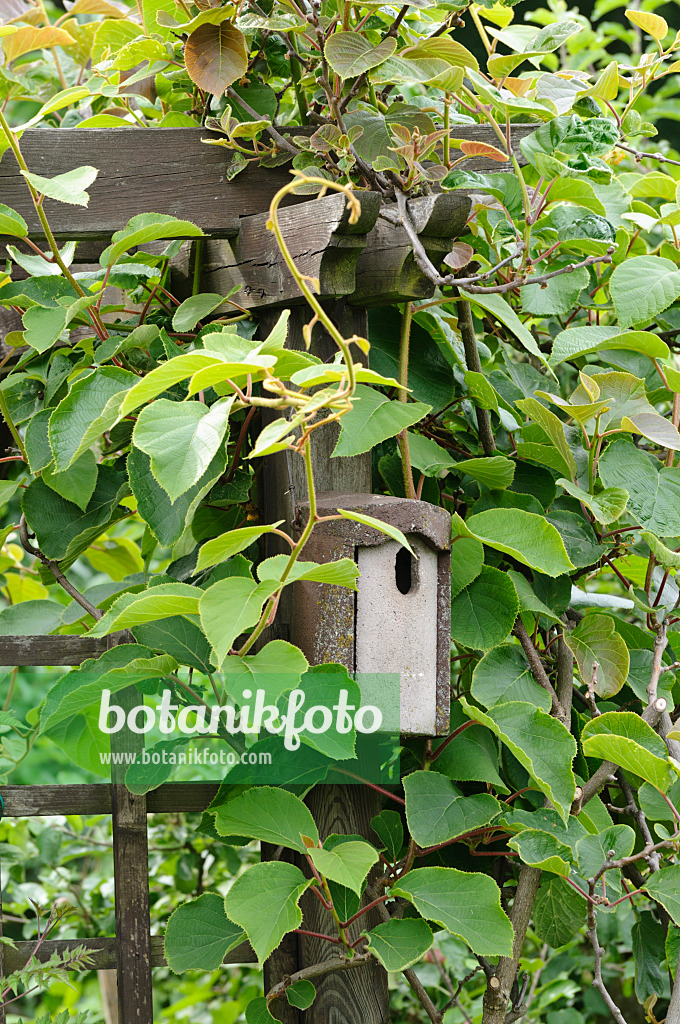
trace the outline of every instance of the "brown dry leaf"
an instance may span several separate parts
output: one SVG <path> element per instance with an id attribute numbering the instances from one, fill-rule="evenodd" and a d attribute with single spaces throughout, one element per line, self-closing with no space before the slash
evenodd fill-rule
<path id="1" fill-rule="evenodd" d="M 471 260 L 474 254 L 474 250 L 469 244 L 462 242 L 456 242 L 449 253 L 444 257 L 443 262 L 448 266 L 455 271 L 459 270 L 466 266 Z"/>
<path id="2" fill-rule="evenodd" d="M 193 82 L 206 92 L 214 94 L 222 94 L 234 82 L 243 77 L 247 70 L 247 46 L 243 33 L 230 23 L 224 21 L 221 25 L 203 24 L 188 36 L 185 48 L 185 60 L 187 71 Z"/>

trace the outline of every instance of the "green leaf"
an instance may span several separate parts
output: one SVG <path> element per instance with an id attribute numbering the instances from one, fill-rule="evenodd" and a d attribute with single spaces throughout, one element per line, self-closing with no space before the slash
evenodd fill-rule
<path id="1" fill-rule="evenodd" d="M 24 341 L 38 352 L 45 352 L 55 343 L 66 328 L 68 315 L 67 310 L 60 307 L 54 308 L 49 308 L 38 306 L 32 306 L 23 314 L 24 334 Z"/>
<path id="2" fill-rule="evenodd" d="M 663 926 L 655 919 L 650 911 L 642 911 L 631 931 L 633 957 L 635 961 L 635 994 L 638 1001 L 642 1006 L 650 997 L 657 997 L 664 989 L 665 980 L 663 964 L 665 957 L 665 938 Z"/>
<path id="3" fill-rule="evenodd" d="M 77 505 L 63 498 L 50 488 L 40 479 L 35 479 L 23 493 L 22 506 L 29 527 L 36 535 L 41 550 L 46 557 L 60 561 L 72 554 L 76 547 L 83 549 L 105 530 L 113 516 L 119 518 L 128 512 L 121 508 L 119 516 L 116 510 L 119 501 L 127 492 L 127 482 L 123 474 L 106 465 L 100 465 L 95 490 L 85 510 L 81 510 Z"/>
<path id="4" fill-rule="evenodd" d="M 376 518 L 357 512 L 338 508 L 338 512 L 343 518 L 355 521 L 380 531 L 399 543 L 413 554 L 413 550 L 406 536 L 397 528 Z"/>
<path id="5" fill-rule="evenodd" d="M 597 562 L 608 550 L 604 545 L 599 544 L 591 523 L 581 514 L 558 509 L 546 515 L 546 520 L 557 529 L 567 552 L 569 559 L 579 568 L 591 565 Z"/>
<path id="6" fill-rule="evenodd" d="M 516 402 L 517 407 L 539 425 L 557 449 L 562 459 L 574 477 L 577 473 L 577 465 L 573 454 L 566 439 L 565 426 L 559 418 L 534 398 L 526 398 Z"/>
<path id="7" fill-rule="evenodd" d="M 107 430 L 113 426 L 118 417 L 120 404 L 126 392 L 138 379 L 135 374 L 118 367 L 103 367 L 77 379 L 71 386 L 69 392 L 52 413 L 49 423 L 49 441 L 54 454 L 57 472 L 65 470 Z"/>
<path id="8" fill-rule="evenodd" d="M 466 797 L 449 779 L 438 773 L 429 771 L 416 771 L 406 777 L 403 782 L 406 800 L 406 814 L 411 835 L 422 849 L 455 839 L 486 824 L 500 813 L 500 805 L 496 799 L 488 794 L 474 794 Z"/>
<path id="9" fill-rule="evenodd" d="M 409 431 L 407 433 L 411 466 L 428 476 L 435 476 L 456 467 L 456 462 L 444 448 L 431 439 Z"/>
<path id="10" fill-rule="evenodd" d="M 680 926 L 680 865 L 674 865 L 662 869 L 651 875 L 645 882 L 643 887 L 648 894 L 653 899 L 661 903 L 668 913 L 675 924 Z"/>
<path id="11" fill-rule="evenodd" d="M 302 1010 L 308 1009 L 312 1004 L 316 996 L 316 990 L 312 982 L 302 979 L 286 987 L 286 995 L 289 1005 Z"/>
<path id="12" fill-rule="evenodd" d="M 372 44 L 366 37 L 359 33 L 347 31 L 333 33 L 326 42 L 325 51 L 326 57 L 332 69 L 343 79 L 354 78 L 379 65 L 393 54 L 397 46 L 396 38 L 387 36 L 377 45 Z"/>
<path id="13" fill-rule="evenodd" d="M 476 650 L 487 650 L 503 642 L 512 629 L 519 610 L 519 603 L 513 583 L 506 574 L 494 568 L 485 566 L 477 578 L 454 598 L 451 605 L 452 639 L 458 643 Z"/>
<path id="14" fill-rule="evenodd" d="M 473 674 L 471 693 L 478 702 L 488 709 L 505 702 L 521 701 L 538 706 L 548 713 L 551 709 L 552 703 L 549 693 L 535 681 L 520 647 L 516 645 L 501 645 L 488 652 L 478 663 Z"/>
<path id="15" fill-rule="evenodd" d="M 165 932 L 164 945 L 165 957 L 171 970 L 176 974 L 189 970 L 213 971 L 220 967 L 226 954 L 244 939 L 244 931 L 226 917 L 223 897 L 213 893 L 205 893 L 197 898 L 181 905 L 170 915 Z"/>
<path id="16" fill-rule="evenodd" d="M 540 515 L 515 508 L 496 508 L 477 513 L 464 522 L 455 512 L 452 517 L 452 527 L 454 534 L 476 538 L 484 544 L 503 552 L 534 569 L 548 576 L 555 577 L 575 568 L 568 556 L 562 539 L 557 529 Z"/>
<path id="17" fill-rule="evenodd" d="M 174 501 L 196 483 L 205 472 L 224 440 L 233 398 L 219 401 L 209 408 L 199 401 L 177 403 L 166 399 L 159 399 L 143 409 L 139 415 L 133 433 L 133 444 L 150 456 L 153 476 Z"/>
<path id="18" fill-rule="evenodd" d="M 66 470 L 57 473 L 50 465 L 42 470 L 42 479 L 50 488 L 63 497 L 74 502 L 78 507 L 84 511 L 90 501 L 96 485 L 98 473 L 98 465 L 94 454 L 91 450 L 87 450 Z"/>
<path id="19" fill-rule="evenodd" d="M 455 469 L 466 474 L 491 489 L 506 489 L 512 484 L 515 472 L 515 462 L 503 456 L 492 456 L 492 457 L 468 459 L 456 463 Z"/>
<path id="20" fill-rule="evenodd" d="M 362 891 L 363 884 L 370 869 L 379 859 L 376 850 L 366 842 L 352 841 L 339 844 L 331 850 L 314 847 L 310 848 L 308 852 L 315 866 L 321 875 L 351 889 L 359 896 Z"/>
<path id="21" fill-rule="evenodd" d="M 639 538 L 646 543 L 654 555 L 657 562 L 667 569 L 676 569 L 680 568 L 680 553 L 673 551 L 665 545 L 653 534 L 648 531 L 642 531 Z"/>
<path id="22" fill-rule="evenodd" d="M 597 757 L 614 763 L 649 782 L 662 792 L 666 791 L 672 782 L 673 776 L 667 757 L 667 750 L 664 742 L 640 716 L 632 712 L 607 712 L 597 718 L 586 723 L 582 733 L 583 750 L 587 757 Z"/>
<path id="23" fill-rule="evenodd" d="M 298 906 L 299 899 L 311 883 L 296 866 L 284 862 L 270 861 L 251 866 L 234 881 L 225 898 L 225 909 L 229 918 L 244 929 L 261 966 L 270 954 L 280 943 L 284 935 L 298 927 L 302 921 L 302 914 Z M 287 791 L 274 791 L 282 794 Z"/>
<path id="24" fill-rule="evenodd" d="M 0 204 L 0 234 L 23 238 L 28 235 L 28 227 L 23 217 L 11 208 L 4 204 Z"/>
<path id="25" fill-rule="evenodd" d="M 90 197 L 86 190 L 94 181 L 98 174 L 98 169 L 90 166 L 81 166 L 67 172 L 48 178 L 26 171 L 20 171 L 26 179 L 38 192 L 47 197 L 57 201 L 72 205 L 87 207 Z"/>
<path id="26" fill-rule="evenodd" d="M 333 457 L 358 455 L 368 451 L 380 442 L 396 435 L 406 428 L 422 420 L 431 410 L 431 406 L 418 402 L 405 403 L 391 400 L 376 390 L 365 385 L 357 385 L 352 401 L 353 407 L 350 411 L 342 416 L 340 436 L 333 452 Z"/>
<path id="27" fill-rule="evenodd" d="M 424 919 L 434 921 L 467 943 L 475 954 L 511 956 L 513 929 L 500 904 L 500 892 L 495 882 L 488 876 L 480 873 L 468 873 L 445 867 L 425 867 L 412 870 L 391 890 L 391 894 L 402 896 L 412 902 Z"/>
<path id="28" fill-rule="evenodd" d="M 268 1002 L 265 997 L 256 997 L 249 1002 L 245 1011 L 245 1016 L 246 1024 L 270 1024 L 277 1020 L 272 1015 L 270 1011 Z"/>
<path id="29" fill-rule="evenodd" d="M 493 294 L 468 294 L 461 289 L 461 295 L 469 301 L 490 313 L 495 317 L 520 341 L 524 348 L 548 368 L 554 377 L 545 357 L 541 352 L 532 334 L 524 325 L 512 308 L 501 295 Z"/>
<path id="30" fill-rule="evenodd" d="M 630 856 L 635 844 L 635 831 L 627 825 L 613 825 L 598 833 L 585 836 L 579 840 L 576 846 L 576 854 L 580 873 L 583 878 L 588 879 L 594 877 L 600 870 L 605 862 L 609 860 L 617 860 Z"/>
<path id="31" fill-rule="evenodd" d="M 572 633 L 565 633 L 564 640 L 575 656 L 582 681 L 587 687 L 592 684 L 595 665 L 597 664 L 594 685 L 595 692 L 602 697 L 608 698 L 618 693 L 627 680 L 630 666 L 630 659 L 628 649 L 622 637 L 616 632 L 614 620 L 609 616 L 595 613 L 586 615 Z"/>
<path id="32" fill-rule="evenodd" d="M 202 500 L 224 472 L 226 465 L 226 449 L 222 446 L 198 481 L 173 502 L 167 493 L 158 483 L 152 474 L 150 457 L 140 450 L 132 447 L 127 460 L 127 466 L 130 484 L 137 503 L 137 511 L 161 545 L 169 547 L 179 540 Z"/>
<path id="33" fill-rule="evenodd" d="M 295 850 L 303 855 L 307 848 L 301 837 L 305 836 L 318 845 L 319 838 L 318 831 L 310 812 L 301 799 L 289 791 L 268 786 L 263 786 L 248 790 L 219 807 L 216 816 L 216 827 L 219 835 L 239 835 Z"/>
<path id="34" fill-rule="evenodd" d="M 189 238 L 203 236 L 203 231 L 191 222 L 170 216 L 153 213 L 142 213 L 131 218 L 124 229 L 113 234 L 111 244 L 101 253 L 100 262 L 101 267 L 111 266 L 121 254 L 152 241 L 167 238 Z"/>
<path id="35" fill-rule="evenodd" d="M 652 321 L 680 296 L 680 271 L 673 262 L 663 257 L 647 255 L 632 257 L 619 264 L 615 269 L 610 280 L 610 291 L 618 320 L 623 328 Z"/>
<path id="36" fill-rule="evenodd" d="M 550 359 L 551 366 L 555 366 L 566 360 L 573 360 L 586 354 L 603 350 L 627 350 L 641 353 L 651 359 L 668 358 L 663 351 L 668 348 L 661 338 L 648 331 L 623 331 L 615 327 L 588 326 L 572 328 L 561 332 L 555 338 Z"/>
<path id="37" fill-rule="evenodd" d="M 199 627 L 193 620 L 181 615 L 174 615 L 159 621 L 141 624 L 132 628 L 136 641 L 154 650 L 160 650 L 168 654 L 180 664 L 187 665 L 203 673 L 212 672 L 211 657 L 211 648 Z"/>
<path id="38" fill-rule="evenodd" d="M 572 761 L 576 753 L 576 742 L 562 723 L 532 705 L 521 702 L 511 702 L 497 705 L 486 713 L 471 705 L 462 696 L 459 701 L 468 716 L 486 726 L 504 743 L 529 773 L 543 793 L 547 796 L 565 823 L 574 797 L 576 785 L 572 769 Z"/>
<path id="39" fill-rule="evenodd" d="M 386 970 L 390 972 L 398 972 L 406 969 L 419 961 L 432 945 L 433 937 L 432 931 L 426 921 L 418 918 L 409 918 L 401 919 L 395 918 L 376 926 L 368 933 L 368 946 Z"/>
<path id="40" fill-rule="evenodd" d="M 553 622 L 559 622 L 559 616 L 555 612 L 536 596 L 534 590 L 525 577 L 519 572 L 509 569 L 508 574 L 514 584 L 519 599 L 521 611 L 528 611 L 537 616 L 542 616 Z"/>
<path id="41" fill-rule="evenodd" d="M 225 298 L 220 293 L 199 293 L 184 300 L 176 309 L 172 321 L 172 325 L 175 331 L 182 332 L 188 332 L 194 330 L 199 321 L 212 312 L 225 302 Z"/>
<path id="42" fill-rule="evenodd" d="M 273 524 L 262 526 L 245 527 L 228 532 L 208 541 L 201 547 L 196 566 L 197 572 L 226 560 L 236 553 L 244 550 L 260 537 L 275 530 L 282 524 L 282 520 Z"/>
<path id="43" fill-rule="evenodd" d="M 498 773 L 499 757 L 494 736 L 489 730 L 476 724 L 467 728 L 457 736 L 454 742 L 449 743 L 432 764 L 432 769 L 455 781 L 478 781 L 492 783 L 498 792 L 505 793 L 510 792 Z M 458 703 L 453 703 L 451 712 L 450 729 L 452 731 L 469 721 Z"/>
<path id="44" fill-rule="evenodd" d="M 567 480 L 561 478 L 556 481 L 573 497 L 582 502 L 593 514 L 598 521 L 604 525 L 609 525 L 621 517 L 625 511 L 628 503 L 629 495 L 627 491 L 621 488 L 607 488 L 593 495 Z"/>
<path id="45" fill-rule="evenodd" d="M 65 607 L 55 601 L 44 599 L 24 600 L 17 604 L 4 607 L 0 612 L 0 636 L 37 635 L 46 635 L 51 633 L 61 625 Z"/>
<path id="46" fill-rule="evenodd" d="M 451 549 L 451 595 L 453 599 L 480 575 L 484 562 L 484 553 L 482 543 L 474 538 L 456 537 Z"/>
<path id="47" fill-rule="evenodd" d="M 553 835 L 549 833 L 528 828 L 522 831 L 514 838 L 508 841 L 508 845 L 518 852 L 523 863 L 565 877 L 569 876 L 569 865 L 571 858 L 571 850 Z"/>
<path id="48" fill-rule="evenodd" d="M 566 944 L 586 922 L 586 901 L 560 876 L 543 879 L 535 900 L 533 910 L 533 925 L 539 939 L 555 949 Z"/>
<path id="49" fill-rule="evenodd" d="M 389 857 L 395 862 L 404 844 L 404 831 L 401 817 L 398 812 L 388 809 L 381 811 L 378 815 L 371 819 L 371 827 L 382 843 Z"/>
<path id="50" fill-rule="evenodd" d="M 266 703 L 274 704 L 285 691 L 297 688 L 302 675 L 309 667 L 306 658 L 298 648 L 284 640 L 272 640 L 254 655 L 246 655 L 242 657 L 231 655 L 226 658 L 223 667 L 227 692 L 240 703 L 244 701 L 243 690 L 247 688 L 254 692 L 264 690 Z"/>
<path id="51" fill-rule="evenodd" d="M 236 638 L 243 632 L 257 623 L 264 603 L 277 590 L 277 584 L 268 581 L 258 584 L 250 578 L 230 577 L 219 581 L 205 591 L 199 602 L 199 611 L 202 628 L 214 651 L 217 665 L 221 668 Z"/>
<path id="52" fill-rule="evenodd" d="M 607 488 L 614 487 L 626 489 L 629 493 L 628 511 L 639 524 L 659 537 L 674 537 L 680 534 L 680 469 L 666 467 L 628 441 L 616 440 L 608 445 L 600 458 L 599 467 L 600 478 Z"/>
<path id="53" fill-rule="evenodd" d="M 336 561 L 321 563 L 302 561 L 296 561 L 286 580 L 286 584 L 301 580 L 343 586 L 356 590 L 356 584 L 359 574 L 359 570 L 352 558 L 344 558 Z M 260 563 L 257 570 L 258 576 L 262 582 L 269 581 L 278 582 L 281 578 L 289 560 L 289 555 L 275 555 Z"/>
<path id="54" fill-rule="evenodd" d="M 183 583 L 169 583 L 151 587 L 147 590 L 136 594 L 121 594 L 89 634 L 93 636 L 105 636 L 109 633 L 180 614 L 191 615 L 198 614 L 201 590 Z"/>

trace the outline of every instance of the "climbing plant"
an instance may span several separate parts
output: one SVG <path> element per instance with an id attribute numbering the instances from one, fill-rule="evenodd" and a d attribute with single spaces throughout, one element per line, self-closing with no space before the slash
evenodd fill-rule
<path id="1" fill-rule="evenodd" d="M 217 6 L 140 0 L 137 8 L 102 0 L 77 0 L 63 15 L 17 0 L 1 30 L 2 145 L 25 176 L 47 243 L 38 247 L 19 213 L 0 205 L 0 233 L 15 237 L 0 285 L 0 304 L 20 311 L 24 328 L 7 336 L 0 409 L 13 440 L 1 496 L 5 506 L 2 632 L 131 632 L 134 638 L 58 680 L 26 722 L 2 713 L 7 771 L 45 734 L 83 768 L 102 774 L 99 700 L 137 682 L 142 695 L 169 690 L 177 710 L 242 699 L 244 680 L 281 680 L 274 704 L 296 688 L 332 705 L 347 675 L 315 672 L 293 644 L 264 640 L 286 586 L 300 579 L 356 588 L 357 568 L 349 558 L 321 566 L 303 557 L 316 517 L 311 434 L 329 421 L 341 421 L 336 456 L 373 452 L 375 489 L 444 505 L 452 521 L 452 722 L 448 737 L 404 744 L 400 777 L 379 785 L 386 805 L 373 822 L 373 841 L 335 834 L 322 841 L 300 792 L 327 777 L 339 754 L 306 733 L 304 779 L 296 760 L 274 789 L 237 763 L 200 825 L 203 833 L 237 846 L 257 839 L 293 851 L 308 864 L 310 877 L 282 859 L 249 865 L 224 892 L 205 892 L 176 910 L 167 927 L 166 954 L 172 970 L 216 970 L 229 950 L 247 937 L 262 964 L 290 931 L 304 931 L 299 901 L 309 888 L 325 909 L 336 960 L 305 968 L 247 1005 L 248 1024 L 269 1021 L 278 999 L 303 1009 L 312 1004 L 318 977 L 373 961 L 404 975 L 430 1020 L 575 1024 L 598 1013 L 623 1024 L 635 1000 L 651 1020 L 680 1021 L 680 985 L 674 984 L 680 946 L 680 729 L 676 730 L 680 544 L 680 370 L 674 352 L 680 332 L 679 160 L 652 122 L 675 115 L 677 39 L 647 1 L 614 23 L 615 4 L 603 4 L 594 23 L 558 2 L 543 10 L 423 0 L 401 6 L 287 0 Z M 175 297 L 167 269 L 180 244 L 131 253 L 145 243 L 201 235 L 192 223 L 152 213 L 135 217 L 114 235 L 95 271 L 77 272 L 74 242 L 58 248 L 42 199 L 84 206 L 98 169 L 84 166 L 50 179 L 34 172 L 21 155 L 21 133 L 37 123 L 92 127 L 204 125 L 230 155 L 227 176 L 288 162 L 296 174 L 272 203 L 270 227 L 317 320 L 338 346 L 334 363 L 285 349 L 286 316 L 262 339 L 246 314 L 220 293 Z M 407 232 L 417 264 L 435 286 L 435 298 L 379 313 L 366 338 L 344 337 L 295 266 L 278 227 L 278 206 L 286 192 L 342 192 L 355 220 L 362 188 L 382 193 L 382 216 Z M 305 462 L 312 511 L 306 527 L 295 537 L 257 516 L 260 459 L 281 450 Z M 466 231 L 438 266 L 419 242 L 406 199 L 434 189 L 465 190 L 472 200 Z M 541 1002 L 539 980 L 566 947 L 588 953 L 595 998 L 564 986 Z M 142 793 L 171 775 L 167 765 L 128 769 L 129 785 Z M 270 738 L 219 736 L 239 752 L 266 752 Z M 489 125 L 494 143 L 457 140 L 458 125 Z M 371 907 L 382 922 L 354 939 L 348 931 Z M 437 964 L 442 984 L 424 987 L 414 964 Z M 468 170 L 479 155 L 511 167 L 510 173 Z M 275 535 L 287 553 L 263 559 L 257 541 Z M 616 942 L 632 952 L 634 968 L 622 974 Z M 468 957 L 444 954 L 449 935 L 462 943 Z M 535 125 L 515 150 L 512 125 Z M 124 301 L 108 304 L 106 286 L 122 289 Z M 182 737 L 159 741 L 159 749 L 179 750 Z M 357 736 L 351 731 L 341 752 L 351 757 Z"/>

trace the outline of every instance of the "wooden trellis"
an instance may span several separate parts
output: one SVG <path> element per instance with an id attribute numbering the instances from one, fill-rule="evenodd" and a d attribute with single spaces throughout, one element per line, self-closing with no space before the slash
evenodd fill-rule
<path id="1" fill-rule="evenodd" d="M 301 346 L 301 326 L 308 318 L 296 285 L 280 257 L 272 235 L 265 230 L 269 202 L 277 190 L 291 179 L 286 169 L 250 169 L 229 183 L 225 178 L 226 150 L 203 145 L 204 129 L 33 129 L 24 133 L 21 144 L 29 169 L 50 176 L 87 163 L 101 168 L 87 209 L 74 210 L 46 199 L 44 206 L 57 240 L 82 239 L 76 260 L 91 264 L 112 235 L 134 214 L 153 211 L 192 220 L 209 236 L 202 244 L 202 287 L 224 293 L 236 285 L 235 301 L 260 317 L 265 332 L 283 307 L 301 310 L 290 321 L 288 345 Z M 150 813 L 201 812 L 217 792 L 218 783 L 167 783 L 144 796 L 132 795 L 119 780 L 110 784 L 3 786 L 4 817 L 68 814 L 112 814 L 115 894 L 115 937 L 44 941 L 37 955 L 41 958 L 83 944 L 93 959 L 93 969 L 117 969 L 120 1024 L 153 1024 L 151 968 L 163 965 L 163 938 L 150 935 L 147 818 Z M 290 197 L 279 215 L 283 233 L 302 272 L 320 280 L 320 295 L 340 324 L 359 334 L 367 335 L 367 307 L 429 297 L 434 288 L 417 267 L 405 230 L 379 217 L 381 205 L 377 194 L 361 193 L 362 215 L 358 224 L 349 226 L 343 197 L 336 194 L 311 202 L 308 197 Z M 274 1011 L 286 1023 L 382 1024 L 386 1019 L 386 988 L 374 997 L 376 968 L 367 967 L 335 978 L 306 1014 L 285 1005 Z M 108 650 L 109 640 L 68 636 L 0 637 L 0 666 L 77 665 Z M 437 263 L 463 229 L 471 206 L 468 197 L 455 193 L 428 196 L 410 201 L 411 219 L 428 255 Z M 315 435 L 319 491 L 371 491 L 370 455 L 330 461 L 334 425 Z M 0 192 L 3 201 L 26 219 L 33 239 L 40 240 L 40 226 L 10 150 L 0 160 Z M 290 489 L 276 456 L 271 459 L 263 500 L 266 520 L 291 516 L 283 495 Z M 337 801 L 328 817 L 337 831 L 339 815 L 345 814 L 349 832 L 366 831 L 373 810 L 355 787 L 352 796 Z M 314 952 L 285 941 L 268 963 L 268 980 L 278 980 Z M 195 246 L 188 242 L 173 264 L 174 286 L 181 297 L 182 281 L 192 280 Z M 35 943 L 19 942 L 16 950 L 0 945 L 0 976 L 24 964 Z M 456 128 L 459 137 L 495 143 L 493 132 L 482 126 Z M 257 958 L 245 942 L 225 956 L 225 963 L 252 963 Z M 326 360 L 335 352 L 327 337 L 317 337 L 312 350 Z M 507 170 L 511 167 L 477 158 L 466 165 L 475 170 Z M 514 148 L 536 126 L 516 126 L 512 138 Z M 118 695 L 121 703 L 137 694 L 133 688 Z M 304 499 L 304 482 L 296 480 L 297 496 Z M 314 809 L 323 818 L 323 800 Z"/>

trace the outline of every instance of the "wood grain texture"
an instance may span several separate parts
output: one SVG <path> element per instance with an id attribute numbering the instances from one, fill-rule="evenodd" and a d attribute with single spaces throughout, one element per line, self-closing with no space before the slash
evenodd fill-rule
<path id="1" fill-rule="evenodd" d="M 375 225 L 380 207 L 380 196 L 376 193 L 359 193 L 362 212 L 357 224 L 350 224 L 346 198 L 338 193 L 309 201 L 301 206 L 281 210 L 278 217 L 282 235 L 299 271 L 306 276 L 319 280 L 318 294 L 322 298 L 348 295 L 354 291 L 357 260 L 366 243 L 366 234 Z M 267 227 L 268 213 L 242 219 L 238 238 L 230 240 L 206 242 L 201 283 L 202 290 L 227 294 L 237 287 L 230 299 L 247 309 L 257 310 L 305 300 L 281 254 L 275 236 Z"/>
<path id="2" fill-rule="evenodd" d="M 106 782 L 81 785 L 29 785 L 3 786 L 0 790 L 5 803 L 4 817 L 11 818 L 68 814 L 106 814 L 112 811 L 111 787 Z M 202 782 L 198 783 L 166 783 L 146 796 L 146 813 L 201 813 L 210 803 L 219 789 L 219 783 Z"/>
<path id="3" fill-rule="evenodd" d="M 88 191 L 91 197 L 88 208 L 75 208 L 47 199 L 44 207 L 57 240 L 108 238 L 123 227 L 129 217 L 146 212 L 162 213 L 191 221 L 217 238 L 237 234 L 240 217 L 265 211 L 277 189 L 291 180 L 287 167 L 268 169 L 253 167 L 230 183 L 225 176 L 229 155 L 225 149 L 200 142 L 212 134 L 201 128 L 157 128 L 146 131 L 130 127 L 98 129 L 30 129 L 23 134 L 20 145 L 30 171 L 50 177 L 86 164 L 99 168 L 99 176 Z M 0 162 L 0 192 L 3 201 L 26 218 L 32 238 L 41 238 L 41 230 L 25 181 L 19 171 L 13 154 L 8 149 Z M 292 197 L 288 203 L 303 202 L 305 197 Z"/>
<path id="4" fill-rule="evenodd" d="M 93 638 L 86 636 L 4 636 L 0 637 L 0 666 L 78 665 L 88 658 L 97 658 L 108 649 L 107 638 Z"/>
<path id="5" fill-rule="evenodd" d="M 45 940 L 38 951 L 37 957 L 40 962 L 46 962 L 55 951 L 64 952 L 83 945 L 92 959 L 89 970 L 111 970 L 116 968 L 116 939 L 112 937 L 97 937 L 97 938 Z M 24 965 L 35 946 L 35 941 L 18 941 L 15 948 L 5 947 L 5 967 L 7 974 Z M 249 944 L 244 942 L 229 952 L 223 962 L 227 964 L 236 964 L 257 963 L 257 958 Z M 160 935 L 150 936 L 151 968 L 168 966 L 164 954 L 164 937 Z"/>
<path id="6" fill-rule="evenodd" d="M 47 199 L 44 206 L 58 241 L 107 239 L 132 216 L 144 212 L 164 213 L 192 221 L 213 237 L 236 236 L 241 218 L 266 211 L 275 192 L 290 180 L 289 164 L 278 168 L 251 167 L 228 183 L 225 173 L 230 156 L 225 148 L 205 145 L 201 140 L 212 136 L 204 128 L 121 128 L 28 129 L 22 136 L 21 147 L 30 171 L 51 177 L 85 164 L 98 167 L 100 174 L 89 190 L 91 198 L 88 208 L 75 208 Z M 3 201 L 24 216 L 34 239 L 42 238 L 40 226 L 23 178 L 9 149 L 0 160 L 0 192 Z M 456 138 L 499 144 L 492 128 L 476 124 L 455 127 Z M 511 165 L 495 163 L 483 157 L 466 160 L 465 169 L 492 171 L 506 170 Z M 519 154 L 519 140 L 536 129 L 536 125 L 512 125 L 512 149 Z M 307 196 L 288 196 L 285 205 L 308 202 Z M 314 129 L 296 128 L 287 130 L 295 134 L 310 134 Z"/>

